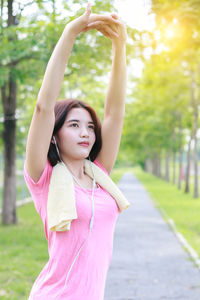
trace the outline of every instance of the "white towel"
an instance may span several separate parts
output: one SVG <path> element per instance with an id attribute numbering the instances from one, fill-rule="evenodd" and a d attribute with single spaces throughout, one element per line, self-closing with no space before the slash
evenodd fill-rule
<path id="1" fill-rule="evenodd" d="M 77 219 L 77 213 L 76 209 L 75 200 L 74 184 L 72 175 L 64 163 L 57 163 L 57 165 L 53 167 L 50 183 L 48 195 L 47 210 L 48 222 L 48 226 L 51 231 L 69 231 L 70 229 L 71 222 L 73 219 Z M 116 184 L 112 181 L 110 177 L 103 172 L 98 166 L 86 159 L 85 160 L 85 173 L 93 179 L 93 172 L 96 182 L 110 194 L 116 201 L 118 206 L 119 212 L 121 212 L 130 206 L 130 204 L 119 189 Z M 90 166 L 90 162 L 92 165 L 93 171 Z"/>

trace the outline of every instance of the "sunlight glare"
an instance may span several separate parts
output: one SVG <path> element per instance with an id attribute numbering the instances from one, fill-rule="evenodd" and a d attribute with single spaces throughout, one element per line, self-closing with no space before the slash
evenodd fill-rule
<path id="1" fill-rule="evenodd" d="M 175 33 L 173 29 L 171 28 L 167 28 L 165 32 L 165 33 L 166 38 L 169 38 L 170 39 L 174 37 L 175 35 Z"/>
<path id="2" fill-rule="evenodd" d="M 115 0 L 115 5 L 118 11 L 118 15 L 127 23 L 127 25 L 133 28 L 140 30 L 152 30 L 155 26 L 154 14 L 149 14 L 151 7 L 151 1 L 149 0 Z"/>
<path id="3" fill-rule="evenodd" d="M 154 30 L 154 36 L 156 41 L 158 41 L 160 38 L 160 30 L 156 30 L 155 32 Z"/>

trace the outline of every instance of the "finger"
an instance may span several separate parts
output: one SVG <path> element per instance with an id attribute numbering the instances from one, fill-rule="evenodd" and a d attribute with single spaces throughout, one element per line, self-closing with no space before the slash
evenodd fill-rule
<path id="1" fill-rule="evenodd" d="M 96 22 L 92 22 L 87 25 L 87 28 L 91 29 L 102 26 L 105 24 L 103 21 L 94 21 Z"/>
<path id="2" fill-rule="evenodd" d="M 113 18 L 118 19 L 119 19 L 119 16 L 117 14 L 113 13 L 110 14 Z"/>
<path id="3" fill-rule="evenodd" d="M 89 2 L 88 1 L 85 13 L 86 16 L 89 17 L 91 13 L 91 8 L 92 4 Z"/>
<path id="4" fill-rule="evenodd" d="M 91 16 L 91 20 L 92 22 L 95 21 L 103 21 L 107 23 L 113 23 L 120 24 L 120 21 L 115 18 L 113 18 L 113 17 L 109 15 L 110 16 L 102 15 L 95 14 Z"/>
<path id="5" fill-rule="evenodd" d="M 116 24 L 120 24 L 120 21 L 116 18 L 111 17 L 113 16 L 106 16 L 102 19 L 105 21 L 109 22 L 110 24 L 110 22 Z"/>
<path id="6" fill-rule="evenodd" d="M 98 31 L 102 32 L 102 33 L 110 38 L 115 38 L 119 36 L 117 32 L 114 31 L 110 26 L 105 24 L 105 23 L 100 22 L 96 22 L 96 23 L 97 24 L 93 23 L 92 28 L 96 28 Z"/>
<path id="7" fill-rule="evenodd" d="M 99 30 L 99 32 L 100 32 L 106 37 L 110 39 L 112 39 L 112 37 L 106 32 L 108 31 L 103 30 Z"/>
<path id="8" fill-rule="evenodd" d="M 113 30 L 112 29 L 110 26 L 105 26 L 105 31 L 109 34 L 111 38 L 118 37 L 119 37 L 118 33 Z"/>
<path id="9" fill-rule="evenodd" d="M 110 28 L 114 31 L 118 33 L 118 27 L 119 25 L 115 23 L 111 25 L 110 24 Z"/>
<path id="10" fill-rule="evenodd" d="M 100 31 L 102 30 L 106 30 L 110 34 L 113 36 L 118 37 L 118 35 L 116 31 L 104 22 L 100 21 L 96 21 L 96 22 L 89 23 L 86 28 L 87 31 L 91 29 L 96 29 Z"/>
<path id="11" fill-rule="evenodd" d="M 96 29 L 96 27 L 100 24 L 99 20 L 98 22 L 93 22 L 86 25 L 86 26 L 82 31 L 82 32 L 86 32 L 92 29 Z"/>
<path id="12" fill-rule="evenodd" d="M 118 34 L 115 32 L 111 30 L 110 32 L 108 28 L 107 30 L 104 28 L 96 28 L 96 25 L 92 24 L 91 23 L 89 27 L 88 25 L 82 32 L 86 32 L 92 29 L 95 29 L 102 33 L 103 35 L 110 39 L 112 39 L 118 37 Z"/>
<path id="13" fill-rule="evenodd" d="M 115 24 L 111 24 L 113 25 L 106 23 L 108 22 L 100 21 L 94 21 L 96 22 L 92 22 L 87 25 L 87 27 L 92 28 L 90 29 L 95 28 L 99 27 L 97 28 L 99 29 L 101 27 L 108 26 L 113 29 L 113 31 L 117 32 L 117 25 Z"/>

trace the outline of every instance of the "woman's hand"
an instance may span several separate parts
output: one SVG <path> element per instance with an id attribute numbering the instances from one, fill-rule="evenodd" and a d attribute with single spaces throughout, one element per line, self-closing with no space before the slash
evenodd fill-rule
<path id="1" fill-rule="evenodd" d="M 68 23 L 66 27 L 71 33 L 74 38 L 76 38 L 84 29 L 88 24 L 90 15 L 91 15 L 91 3 L 88 3 L 86 9 L 85 13 L 79 17 L 75 19 L 69 23 Z"/>
<path id="2" fill-rule="evenodd" d="M 104 16 L 93 14 L 90 15 L 89 19 L 89 23 L 83 31 L 87 31 L 93 29 L 95 29 L 101 32 L 102 34 L 111 39 L 114 45 L 121 45 L 126 43 L 127 37 L 127 33 L 125 24 L 123 24 L 115 13 L 113 13 L 109 15 L 111 16 Z"/>
<path id="3" fill-rule="evenodd" d="M 118 37 L 117 29 L 117 25 L 121 24 L 120 23 L 118 19 L 113 17 L 111 16 L 113 15 L 105 15 L 91 14 L 89 18 L 87 26 L 86 26 L 82 32 L 85 32 L 90 30 L 95 29 L 99 31 L 105 36 L 111 39 Z"/>
<path id="4" fill-rule="evenodd" d="M 117 17 L 112 17 L 112 15 L 105 15 L 91 14 L 91 3 L 88 3 L 86 9 L 85 13 L 79 17 L 75 19 L 69 23 L 66 26 L 71 33 L 74 38 L 76 38 L 80 33 L 88 31 L 92 29 L 96 29 L 103 33 L 103 34 L 109 38 L 119 37 L 118 36 L 118 35 L 114 30 L 114 26 L 120 23 Z"/>
<path id="5" fill-rule="evenodd" d="M 121 21 L 120 22 L 119 20 L 119 17 L 114 13 L 111 14 L 111 15 L 116 21 L 117 19 L 120 23 L 113 24 L 113 30 L 117 33 L 118 37 L 113 39 L 112 38 L 113 44 L 117 45 L 118 44 L 126 44 L 127 36 L 127 32 L 125 24 Z"/>

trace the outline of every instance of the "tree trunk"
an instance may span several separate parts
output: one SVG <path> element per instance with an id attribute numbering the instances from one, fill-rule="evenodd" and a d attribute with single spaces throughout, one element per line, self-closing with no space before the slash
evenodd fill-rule
<path id="1" fill-rule="evenodd" d="M 158 177 L 162 176 L 161 175 L 161 167 L 160 158 L 159 154 L 155 154 L 153 160 L 152 159 L 153 163 L 153 174 Z"/>
<path id="2" fill-rule="evenodd" d="M 153 174 L 154 174 L 153 171 L 154 166 L 153 168 L 154 165 L 154 162 L 152 157 L 150 160 L 151 169 L 150 167 L 150 173 Z"/>
<path id="3" fill-rule="evenodd" d="M 192 133 L 188 143 L 187 159 L 186 171 L 185 186 L 185 193 L 189 193 L 189 183 L 190 171 L 190 167 L 191 153 L 191 149 Z"/>
<path id="4" fill-rule="evenodd" d="M 178 189 L 181 189 L 181 181 L 184 179 L 183 174 L 183 162 L 182 164 L 183 156 L 182 141 L 182 131 L 181 116 L 179 116 L 179 169 L 178 184 Z"/>
<path id="5" fill-rule="evenodd" d="M 156 157 L 154 156 L 152 160 L 152 172 L 155 177 L 157 173 L 157 166 Z"/>
<path id="6" fill-rule="evenodd" d="M 150 159 L 146 159 L 145 162 L 145 171 L 147 172 L 151 172 L 151 163 Z"/>
<path id="7" fill-rule="evenodd" d="M 165 180 L 169 182 L 169 168 L 170 156 L 168 153 L 165 158 Z"/>
<path id="8" fill-rule="evenodd" d="M 198 124 L 197 126 L 198 121 L 196 116 L 195 119 L 197 120 L 194 120 L 195 126 L 196 127 L 194 135 L 194 198 L 198 198 L 199 194 L 198 189 L 198 151 L 197 142 L 198 144 L 197 137 L 197 130 L 198 130 L 197 128 Z"/>
<path id="9" fill-rule="evenodd" d="M 173 179 L 172 180 L 173 184 L 176 184 L 176 153 L 177 152 L 173 151 Z"/>
<path id="10" fill-rule="evenodd" d="M 160 154 L 158 154 L 157 159 L 157 175 L 160 179 L 161 177 L 161 159 Z"/>
<path id="11" fill-rule="evenodd" d="M 195 95 L 196 84 L 193 71 L 191 71 L 191 103 L 193 110 L 193 130 L 194 148 L 194 188 L 193 198 L 198 198 L 198 155 L 197 140 L 198 122 L 198 104 Z"/>
<path id="12" fill-rule="evenodd" d="M 17 90 L 16 83 L 13 81 L 11 73 L 10 75 L 9 82 L 9 86 L 4 85 L 2 88 L 2 98 L 4 114 L 4 129 L 3 133 L 4 149 L 4 177 L 3 198 L 2 221 L 5 224 L 12 224 L 17 222 L 16 213 L 16 208 L 15 204 L 16 200 L 16 168 L 15 163 L 16 155 L 15 151 L 16 139 L 16 121 L 15 117 L 16 103 L 16 88 Z M 6 88 L 8 88 L 9 92 L 8 96 L 6 96 Z"/>
<path id="13" fill-rule="evenodd" d="M 3 138 L 4 150 L 4 177 L 3 196 L 2 219 L 2 224 L 13 224 L 17 222 L 16 209 L 16 167 L 15 163 L 16 157 L 16 121 L 15 117 L 16 107 L 17 85 L 12 72 L 14 66 L 12 66 L 9 72 L 9 79 L 7 83 L 5 83 L 1 90 L 3 108 L 4 118 Z M 8 0 L 8 12 L 7 27 L 15 25 L 15 16 L 13 16 L 13 0 Z M 10 42 L 14 42 L 11 39 Z"/>

